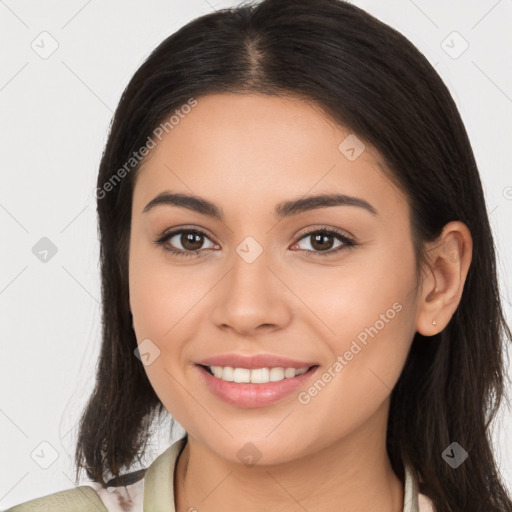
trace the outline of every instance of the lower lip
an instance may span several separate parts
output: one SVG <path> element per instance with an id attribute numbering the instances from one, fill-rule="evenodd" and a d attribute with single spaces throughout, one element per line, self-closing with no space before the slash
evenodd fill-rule
<path id="1" fill-rule="evenodd" d="M 212 375 L 202 366 L 196 365 L 206 384 L 212 393 L 226 402 L 232 405 L 243 408 L 253 408 L 262 407 L 276 402 L 289 395 L 305 384 L 316 372 L 319 367 L 315 366 L 311 368 L 306 372 L 299 376 L 278 381 L 259 384 L 253 383 L 238 383 L 225 381 Z"/>

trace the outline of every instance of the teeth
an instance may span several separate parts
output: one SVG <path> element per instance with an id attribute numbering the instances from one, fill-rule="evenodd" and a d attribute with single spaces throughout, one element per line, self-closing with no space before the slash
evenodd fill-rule
<path id="1" fill-rule="evenodd" d="M 292 378 L 301 375 L 307 371 L 310 367 L 305 367 L 300 369 L 276 367 L 272 368 L 265 368 L 251 369 L 214 366 L 209 367 L 214 376 L 223 380 L 226 381 L 241 383 L 266 383 L 284 380 L 286 378 Z"/>

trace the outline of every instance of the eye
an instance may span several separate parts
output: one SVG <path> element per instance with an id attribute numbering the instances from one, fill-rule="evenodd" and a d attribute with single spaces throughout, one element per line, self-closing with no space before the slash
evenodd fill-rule
<path id="1" fill-rule="evenodd" d="M 200 252 L 205 249 L 203 246 L 205 239 L 209 240 L 211 244 L 208 248 L 214 247 L 215 245 L 204 232 L 198 229 L 178 229 L 165 234 L 157 240 L 154 243 L 163 247 L 167 251 L 178 256 L 183 256 L 187 257 L 196 255 Z M 181 245 L 181 247 L 176 248 L 176 245 Z"/>
<path id="2" fill-rule="evenodd" d="M 303 249 L 316 255 L 325 256 L 331 255 L 340 251 L 357 245 L 355 241 L 340 232 L 330 229 L 321 228 L 305 233 L 292 247 L 296 246 L 303 240 L 312 240 L 307 244 L 311 249 L 307 247 Z M 341 242 L 338 246 L 334 245 L 336 239 Z"/>
<path id="3" fill-rule="evenodd" d="M 199 229 L 183 229 L 174 230 L 161 236 L 159 239 L 154 241 L 155 244 L 163 247 L 163 249 L 175 255 L 180 256 L 188 257 L 197 255 L 206 249 L 210 249 L 219 246 L 212 242 L 206 233 Z M 335 230 L 325 228 L 321 228 L 304 233 L 297 242 L 291 247 L 297 247 L 302 240 L 312 240 L 307 245 L 312 248 L 301 248 L 309 253 L 316 255 L 325 256 L 331 255 L 345 249 L 358 245 L 354 240 Z M 202 247 L 206 239 L 211 243 L 208 247 Z M 335 243 L 336 239 L 340 242 L 336 247 Z"/>

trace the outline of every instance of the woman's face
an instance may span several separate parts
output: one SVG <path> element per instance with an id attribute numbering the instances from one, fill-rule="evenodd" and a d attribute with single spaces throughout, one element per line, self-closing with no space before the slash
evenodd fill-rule
<path id="1" fill-rule="evenodd" d="M 382 175 L 378 154 L 341 127 L 333 124 L 317 109 L 302 101 L 259 95 L 226 94 L 204 96 L 158 141 L 139 173 L 134 190 L 129 258 L 130 303 L 136 336 L 150 383 L 168 411 L 189 434 L 220 456 L 237 463 L 245 453 L 262 458 L 261 463 L 285 462 L 351 438 L 385 433 L 390 394 L 403 368 L 416 328 L 418 288 L 410 227 L 410 210 L 403 195 Z M 268 354 L 318 366 L 314 370 L 288 381 L 259 384 L 226 383 L 206 373 L 197 363 L 213 356 L 238 355 L 247 356 Z M 163 193 L 187 195 L 207 201 L 223 214 L 221 218 L 170 201 L 145 209 L 149 202 Z M 369 205 L 333 203 L 329 206 L 303 200 L 323 194 L 351 196 Z M 228 394 L 221 398 L 208 383 L 214 380 Z M 154 242 L 167 233 L 181 230 L 159 245 Z M 250 391 L 257 386 L 266 386 L 267 396 Z M 299 200 L 305 207 L 282 206 Z M 282 395 L 273 394 L 278 387 L 289 390 Z M 167 249 L 190 253 L 186 256 L 172 253 Z M 250 374 L 243 370 L 236 373 L 241 378 Z M 278 369 L 268 373 L 281 378 Z"/>

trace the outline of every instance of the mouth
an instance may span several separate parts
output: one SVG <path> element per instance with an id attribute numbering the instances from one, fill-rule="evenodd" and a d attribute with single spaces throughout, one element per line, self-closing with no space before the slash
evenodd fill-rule
<path id="1" fill-rule="evenodd" d="M 211 393 L 226 403 L 239 408 L 256 408 L 268 406 L 283 400 L 299 390 L 308 386 L 319 368 L 318 364 L 299 369 L 291 368 L 257 368 L 253 369 L 211 366 L 196 363 L 195 366 L 198 370 L 200 379 Z"/>
<path id="2" fill-rule="evenodd" d="M 298 369 L 281 367 L 248 369 L 246 368 L 237 368 L 205 365 L 201 364 L 196 364 L 210 375 L 220 380 L 227 382 L 250 384 L 265 384 L 295 378 L 315 370 L 320 365 L 316 364 Z"/>

